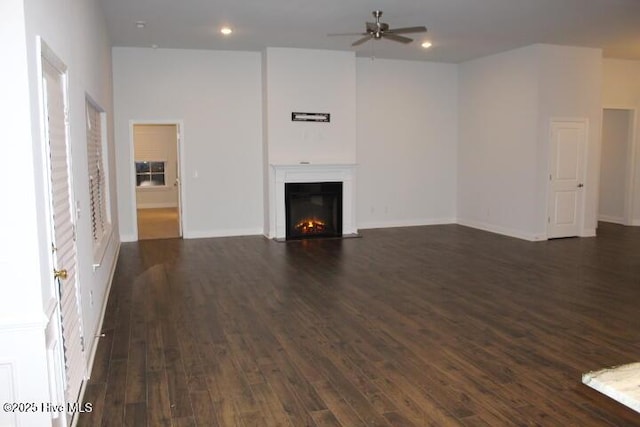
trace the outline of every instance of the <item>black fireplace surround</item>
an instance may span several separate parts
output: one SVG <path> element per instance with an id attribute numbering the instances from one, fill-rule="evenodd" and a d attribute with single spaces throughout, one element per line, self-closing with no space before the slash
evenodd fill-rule
<path id="1" fill-rule="evenodd" d="M 285 201 L 286 235 L 287 240 L 327 237 L 342 237 L 342 204 L 343 182 L 309 182 L 307 183 L 285 183 Z"/>

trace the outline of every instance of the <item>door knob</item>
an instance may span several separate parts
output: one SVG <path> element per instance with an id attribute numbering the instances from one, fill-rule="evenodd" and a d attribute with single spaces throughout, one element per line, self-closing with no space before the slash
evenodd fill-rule
<path id="1" fill-rule="evenodd" d="M 63 280 L 68 278 L 68 273 L 66 269 L 56 270 L 54 268 L 54 278 L 59 279 L 63 279 Z"/>
<path id="2" fill-rule="evenodd" d="M 576 186 L 579 188 L 583 188 L 584 186 L 584 184 L 582 183 L 580 183 Z"/>

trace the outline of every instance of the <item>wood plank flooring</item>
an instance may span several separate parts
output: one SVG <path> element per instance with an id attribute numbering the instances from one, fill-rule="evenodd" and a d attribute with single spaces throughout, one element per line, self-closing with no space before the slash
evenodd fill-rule
<path id="1" fill-rule="evenodd" d="M 179 213 L 178 208 L 153 208 L 149 209 L 137 209 L 138 240 L 177 238 L 181 237 L 180 236 Z"/>
<path id="2" fill-rule="evenodd" d="M 568 239 L 531 243 L 454 225 L 364 230 L 360 239 L 317 240 L 279 243 L 260 237 L 145 241 L 123 244 L 104 322 L 104 328 L 84 400 L 94 405 L 94 412 L 81 415 L 78 426 L 487 426 L 640 426 L 640 415 L 581 384 L 581 373 L 609 366 L 640 361 L 640 229 L 601 223 L 597 238 Z"/>

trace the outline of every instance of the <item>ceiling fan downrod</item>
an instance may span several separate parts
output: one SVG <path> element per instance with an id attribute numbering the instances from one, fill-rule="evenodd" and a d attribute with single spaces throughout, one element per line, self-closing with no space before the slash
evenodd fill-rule
<path id="1" fill-rule="evenodd" d="M 375 19 L 375 23 L 377 28 L 377 30 L 371 34 L 376 39 L 380 39 L 382 36 L 382 30 L 380 20 L 381 15 L 382 16 L 383 12 L 380 10 L 374 10 L 372 13 Z"/>

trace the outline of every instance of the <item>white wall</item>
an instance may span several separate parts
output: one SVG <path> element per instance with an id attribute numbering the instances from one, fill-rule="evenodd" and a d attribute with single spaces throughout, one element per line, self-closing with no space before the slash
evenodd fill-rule
<path id="1" fill-rule="evenodd" d="M 546 203 L 548 179 L 548 152 L 550 137 L 550 122 L 552 118 L 585 118 L 588 122 L 588 138 L 586 152 L 584 198 L 584 222 L 581 236 L 594 236 L 597 228 L 602 110 L 602 53 L 600 49 L 547 45 L 535 45 L 539 55 L 539 122 L 538 161 L 540 166 L 537 178 L 538 188 L 535 215 L 535 233 L 540 234 L 546 232 Z"/>
<path id="2" fill-rule="evenodd" d="M 53 51 L 68 67 L 69 81 L 69 128 L 72 159 L 73 191 L 79 214 L 77 220 L 78 274 L 84 330 L 89 353 L 95 350 L 93 336 L 97 335 L 103 307 L 115 265 L 119 243 L 116 213 L 117 201 L 115 191 L 115 172 L 113 158 L 113 107 L 111 77 L 111 58 L 110 43 L 101 9 L 97 1 L 62 1 L 31 0 L 26 2 L 27 48 L 29 55 L 29 71 L 34 158 L 36 166 L 36 199 L 39 203 L 38 218 L 40 243 L 48 240 L 47 231 L 43 226 L 47 221 L 45 205 L 45 185 L 43 151 L 44 143 L 41 139 L 40 112 L 40 97 L 38 90 L 36 36 L 40 35 Z M 109 205 L 113 228 L 110 244 L 99 268 L 93 270 L 93 242 L 91 230 L 89 184 L 87 158 L 86 119 L 86 99 L 87 95 L 107 114 L 107 174 L 111 191 Z M 51 267 L 48 262 L 50 249 L 46 244 L 40 244 L 40 258 L 48 261 L 41 271 L 44 306 L 54 297 L 55 293 L 51 278 Z"/>
<path id="3" fill-rule="evenodd" d="M 458 160 L 458 189 L 457 193 L 458 219 L 460 223 L 505 234 L 532 240 L 536 238 L 536 202 L 538 169 L 537 136 L 539 97 L 538 76 L 538 55 L 535 45 L 459 64 L 459 137 Z"/>
<path id="4" fill-rule="evenodd" d="M 97 335 L 101 317 L 115 265 L 119 244 L 117 219 L 115 214 L 117 207 L 115 180 L 113 134 L 113 105 L 111 79 L 111 50 L 105 22 L 98 1 L 64 0 L 51 1 L 33 0 L 27 2 L 27 46 L 29 53 L 29 77 L 31 84 L 32 127 L 34 135 L 40 136 L 40 112 L 37 69 L 36 36 L 40 35 L 67 66 L 69 71 L 69 126 L 72 157 L 73 191 L 79 212 L 77 220 L 78 272 L 82 315 L 88 353 L 95 351 L 95 341 L 90 338 Z M 89 181 L 87 161 L 86 106 L 87 95 L 107 114 L 107 173 L 110 198 L 108 202 L 113 227 L 110 242 L 100 267 L 93 270 L 93 240 L 91 232 Z M 56 291 L 48 285 L 51 281 L 51 268 L 43 268 L 42 274 L 44 300 L 55 298 L 46 291 Z M 39 168 L 37 174 L 37 199 L 44 203 L 44 183 L 43 169 Z M 34 137 L 34 153 L 37 165 L 43 165 L 42 154 L 43 142 Z M 50 251 L 48 245 L 40 245 L 41 259 L 48 259 Z M 45 209 L 40 209 L 38 223 L 46 223 Z M 41 227 L 40 242 L 47 241 L 46 231 Z"/>
<path id="5" fill-rule="evenodd" d="M 130 120 L 182 120 L 182 179 L 183 229 L 185 238 L 208 237 L 226 235 L 261 234 L 263 229 L 262 165 L 261 58 L 258 52 L 209 51 L 134 48 L 113 48 L 114 92 L 116 118 L 115 132 L 118 175 L 119 215 L 122 240 L 136 240 L 135 207 L 131 131 Z"/>
<path id="6" fill-rule="evenodd" d="M 605 109 L 603 118 L 600 185 L 599 194 L 599 220 L 623 224 L 625 219 L 625 203 L 626 169 L 628 150 L 631 113 L 627 110 Z"/>
<path id="7" fill-rule="evenodd" d="M 97 335 L 103 307 L 115 265 L 119 241 L 116 215 L 115 172 L 113 158 L 113 107 L 111 77 L 111 58 L 110 43 L 101 9 L 97 1 L 62 1 L 31 0 L 26 2 L 27 44 L 29 55 L 29 76 L 31 84 L 31 113 L 33 134 L 40 136 L 40 111 L 37 69 L 36 35 L 40 35 L 66 65 L 69 71 L 69 126 L 72 157 L 73 190 L 79 213 L 77 220 L 78 271 L 82 315 L 88 353 L 95 351 L 93 336 Z M 86 117 L 86 99 L 88 95 L 107 115 L 107 158 L 109 186 L 112 190 L 108 202 L 113 228 L 110 244 L 99 268 L 93 270 L 93 243 L 91 231 L 89 184 L 87 160 Z M 43 300 L 53 299 L 51 283 L 51 269 L 49 264 L 42 270 Z M 36 198 L 44 205 L 44 183 L 43 168 L 39 167 L 36 176 Z M 43 141 L 34 137 L 34 156 L 38 165 L 43 165 L 42 154 Z M 48 259 L 50 250 L 48 246 L 40 244 L 41 259 Z M 39 211 L 38 225 L 46 223 L 45 209 Z M 46 231 L 40 226 L 40 242 L 47 241 Z"/>
<path id="8" fill-rule="evenodd" d="M 13 184 L 4 186 L 3 197 L 11 201 L 12 209 L 4 209 L 0 223 L 0 240 L 5 243 L 0 246 L 0 266 L 6 274 L 4 281 L 11 286 L 3 286 L 0 290 L 0 323 L 12 323 L 14 319 L 38 319 L 42 312 L 42 304 L 38 232 L 36 213 L 37 208 L 34 196 L 35 180 L 34 148 L 32 137 L 29 97 L 29 86 L 24 12 L 22 0 L 8 0 L 0 3 L 0 49 L 3 53 L 3 65 L 0 70 L 0 112 L 3 118 L 3 135 L 13 144 L 3 144 L 6 156 L 11 159 L 0 171 L 1 182 Z"/>
<path id="9" fill-rule="evenodd" d="M 638 153 L 640 144 L 640 119 L 637 117 L 640 112 L 640 61 L 636 61 L 609 59 L 603 59 L 603 83 L 602 100 L 604 108 L 619 108 L 635 110 L 635 118 L 633 138 L 635 150 L 632 161 L 634 165 L 635 174 L 635 178 L 633 182 L 633 194 L 632 221 L 633 225 L 640 225 L 640 154 Z"/>
<path id="10" fill-rule="evenodd" d="M 459 221 L 464 224 L 530 240 L 546 239 L 547 197 L 550 125 L 552 118 L 580 118 L 589 121 L 586 172 L 583 235 L 594 235 L 597 221 L 597 211 L 599 168 L 599 142 L 601 127 L 601 51 L 596 49 L 543 45 L 534 45 L 461 64 L 459 97 L 460 119 L 458 206 Z"/>
<path id="11" fill-rule="evenodd" d="M 264 234 L 276 238 L 276 201 L 275 177 L 270 165 L 293 165 L 305 162 L 316 164 L 353 164 L 356 160 L 356 72 L 355 52 L 282 48 L 267 48 L 262 55 L 263 69 L 262 73 L 263 111 L 264 118 L 263 145 L 266 151 L 263 162 L 267 184 L 263 189 L 265 202 L 264 221 Z M 319 113 L 330 113 L 330 122 L 293 122 L 291 116 L 292 112 Z"/>
<path id="12" fill-rule="evenodd" d="M 444 223 L 454 223 L 456 218 L 457 136 L 457 66 L 453 64 L 439 64 L 425 62 L 359 58 L 357 62 L 357 158 L 358 167 L 357 198 L 358 228 L 363 228 Z"/>
<path id="13" fill-rule="evenodd" d="M 8 0 L 0 3 L 0 44 L 4 65 L 0 69 L 0 108 L 5 136 L 13 142 L 5 147 L 11 160 L 1 173 L 5 181 L 14 183 L 5 188 L 4 196 L 11 200 L 13 208 L 5 211 L 0 231 L 3 246 L 0 250 L 0 266 L 4 268 L 6 285 L 0 292 L 0 368 L 5 372 L 5 360 L 10 359 L 13 384 L 3 384 L 0 394 L 5 395 L 6 387 L 16 386 L 13 390 L 15 401 L 51 401 L 46 364 L 45 329 L 57 297 L 52 276 L 47 212 L 48 200 L 45 177 L 44 144 L 42 134 L 39 62 L 37 35 L 41 37 L 68 68 L 69 125 L 73 167 L 73 192 L 81 212 L 77 220 L 78 270 L 83 326 L 88 354 L 96 348 L 93 338 L 97 332 L 119 245 L 117 237 L 112 241 L 98 270 L 93 270 L 93 241 L 90 230 L 88 177 L 86 151 L 86 125 L 85 102 L 87 94 L 104 109 L 112 123 L 110 44 L 98 0 Z M 45 425 L 50 414 L 21 414 L 23 425 Z M 111 206 L 115 212 L 116 200 L 112 193 Z M 109 156 L 114 151 L 109 139 Z M 110 168 L 108 176 L 113 179 L 114 171 Z M 117 223 L 114 219 L 113 225 L 117 235 Z"/>
<path id="14" fill-rule="evenodd" d="M 265 139 L 268 155 L 265 161 L 265 169 L 270 164 L 296 164 L 302 161 L 314 163 L 357 163 L 357 227 L 362 228 L 455 222 L 456 185 L 457 105 L 457 69 L 456 65 L 406 61 L 355 59 L 353 52 L 268 48 L 264 54 Z M 291 122 L 292 111 L 331 113 L 331 123 Z M 266 198 L 271 197 L 266 189 Z"/>
<path id="15" fill-rule="evenodd" d="M 312 163 L 355 163 L 356 145 L 356 123 L 355 52 L 277 48 L 267 48 L 265 54 L 265 87 L 267 115 L 267 134 L 268 162 L 272 164 L 297 164 L 304 161 Z M 292 122 L 291 112 L 331 113 L 330 123 L 300 122 Z"/>
<path id="16" fill-rule="evenodd" d="M 34 196 L 35 182 L 35 170 L 31 124 L 25 18 L 23 0 L 5 0 L 0 3 L 0 50 L 3 56 L 3 65 L 0 69 L 0 113 L 3 118 L 3 133 L 6 140 L 12 143 L 3 145 L 6 157 L 11 159 L 0 171 L 0 177 L 3 183 L 13 183 L 3 187 L 3 197 L 11 201 L 11 208 L 3 210 L 0 226 L 0 267 L 4 273 L 4 286 L 0 287 L 0 391 L 3 401 L 9 401 L 49 399 L 44 341 L 45 317 L 43 311 L 41 277 L 43 267 L 40 258 L 36 200 Z M 24 419 L 24 415 L 1 412 L 0 425 L 17 425 L 19 417 Z M 44 425 L 48 420 L 46 414 L 30 415 L 29 425 Z"/>
<path id="17" fill-rule="evenodd" d="M 595 106 L 600 95 L 599 50 L 536 45 L 456 65 L 405 61 L 356 59 L 351 52 L 271 48 L 262 53 L 161 50 L 114 48 L 115 91 L 118 102 L 118 163 L 122 171 L 131 168 L 129 120 L 155 120 L 184 119 L 185 172 L 183 178 L 185 201 L 185 237 L 199 237 L 232 234 L 252 234 L 269 228 L 269 201 L 272 196 L 267 178 L 268 164 L 323 163 L 358 163 L 358 226 L 363 228 L 459 221 L 464 224 L 531 240 L 545 239 L 548 132 L 551 117 L 578 117 L 590 120 L 585 235 L 595 231 L 599 150 L 600 116 Z M 131 172 L 119 174 L 121 228 L 124 239 L 135 239 Z M 236 170 L 237 187 L 250 188 L 239 201 L 236 189 L 226 189 L 210 170 Z M 332 113 L 331 123 L 291 122 L 292 111 Z M 237 101 L 225 112 L 231 120 L 215 122 L 218 116 L 202 113 L 220 110 L 220 96 Z M 209 137 L 212 131 L 240 142 L 236 151 Z M 200 195 L 206 192 L 227 201 L 219 205 Z M 215 165 L 203 176 L 203 159 L 210 159 Z M 244 165 L 231 161 L 241 155 L 249 155 Z"/>

